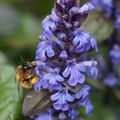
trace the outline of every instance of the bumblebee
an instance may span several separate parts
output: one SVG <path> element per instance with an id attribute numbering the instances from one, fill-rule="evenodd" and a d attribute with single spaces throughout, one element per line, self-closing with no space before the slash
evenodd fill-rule
<path id="1" fill-rule="evenodd" d="M 17 67 L 16 74 L 16 78 L 18 82 L 19 86 L 23 87 L 24 88 L 29 88 L 29 89 L 24 97 L 22 108 L 22 113 L 25 114 L 23 115 L 28 117 L 31 116 L 35 117 L 37 116 L 41 113 L 43 113 L 47 111 L 53 106 L 53 102 L 51 100 L 51 95 L 54 94 L 54 91 L 52 91 L 46 90 L 41 88 L 41 89 L 40 93 L 38 93 L 34 90 L 33 85 L 37 82 L 38 78 L 36 74 L 35 75 L 35 71 L 36 63 L 34 62 L 27 62 L 22 65 L 20 65 Z M 75 87 L 73 87 L 69 86 L 67 82 L 66 82 L 61 83 L 71 91 L 69 92 L 77 93 L 81 87 L 81 85 L 79 85 Z M 55 113 L 54 117 L 57 117 Z M 75 119 L 77 120 L 77 118 Z"/>
<path id="2" fill-rule="evenodd" d="M 35 69 L 36 65 L 35 61 L 33 62 L 26 62 L 22 65 L 19 65 L 16 70 L 16 78 L 18 82 L 18 84 L 20 87 L 27 88 L 32 88 L 35 83 L 37 82 L 38 78 L 36 74 L 35 73 Z"/>

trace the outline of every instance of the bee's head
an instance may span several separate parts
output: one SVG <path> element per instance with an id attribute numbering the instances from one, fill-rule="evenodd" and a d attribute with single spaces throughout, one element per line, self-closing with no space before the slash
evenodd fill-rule
<path id="1" fill-rule="evenodd" d="M 20 58 L 20 59 L 22 63 L 20 66 L 22 66 L 20 68 L 24 70 L 29 70 L 27 69 L 31 68 L 31 63 L 27 61 L 26 63 L 21 55 Z"/>
<path id="2" fill-rule="evenodd" d="M 27 70 L 31 68 L 32 66 L 30 62 L 25 62 L 25 64 L 24 62 L 22 66 L 24 70 Z"/>

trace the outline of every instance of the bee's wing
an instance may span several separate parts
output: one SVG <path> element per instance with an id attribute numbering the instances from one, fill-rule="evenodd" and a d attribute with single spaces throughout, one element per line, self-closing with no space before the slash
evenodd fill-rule
<path id="1" fill-rule="evenodd" d="M 74 93 L 76 93 L 81 89 L 81 85 L 79 84 L 75 86 L 74 87 L 69 85 L 67 81 L 66 81 L 62 83 L 64 86 L 68 88 L 68 90 L 69 90 Z"/>
<path id="2" fill-rule="evenodd" d="M 50 99 L 50 97 L 51 93 L 45 90 L 46 91 L 42 90 L 41 91 L 40 93 L 36 93 L 34 89 L 30 89 L 26 95 L 24 99 L 22 110 L 23 114 L 26 116 L 34 116 L 39 115 L 40 112 L 44 112 L 51 107 L 52 103 Z"/>

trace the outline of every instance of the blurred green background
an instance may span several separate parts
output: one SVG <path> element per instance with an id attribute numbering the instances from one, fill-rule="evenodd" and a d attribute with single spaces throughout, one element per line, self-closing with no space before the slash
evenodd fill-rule
<path id="1" fill-rule="evenodd" d="M 54 4 L 53 5 L 54 0 L 0 0 L 0 120 L 29 120 L 29 118 L 26 118 L 22 115 L 21 110 L 22 102 L 22 98 L 18 93 L 18 89 L 17 84 L 15 78 L 15 70 L 17 65 L 22 64 L 22 62 L 21 58 L 25 61 L 31 61 L 35 59 L 35 52 L 38 41 L 38 36 L 41 32 L 41 22 L 44 17 L 48 14 L 49 14 Z M 83 108 L 80 109 L 81 113 L 81 116 L 86 120 L 120 120 L 119 113 L 120 115 L 120 95 L 117 99 L 110 95 L 109 98 L 110 99 L 112 98 L 109 105 L 105 104 L 104 103 L 105 92 L 105 88 L 95 81 L 95 82 L 88 81 L 91 83 L 91 84 L 101 89 L 97 93 L 93 93 L 91 97 L 93 103 L 95 107 L 95 109 L 92 117 L 85 116 L 83 110 Z M 113 29 L 112 27 L 112 23 L 111 21 L 107 21 L 99 17 L 102 15 L 98 13 L 100 12 L 94 12 L 89 14 L 89 16 L 87 20 L 82 27 L 94 35 L 95 38 L 100 42 L 107 38 L 111 33 Z M 101 55 L 102 53 L 105 57 L 106 48 L 102 47 L 102 49 L 100 49 Z M 82 4 L 87 1 L 88 0 L 82 0 Z"/>

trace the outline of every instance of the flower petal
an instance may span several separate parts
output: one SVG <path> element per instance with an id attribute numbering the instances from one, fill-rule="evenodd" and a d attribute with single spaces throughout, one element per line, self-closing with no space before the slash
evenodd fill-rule
<path id="1" fill-rule="evenodd" d="M 64 73 L 62 73 L 64 77 L 68 77 L 70 74 L 70 68 L 69 67 L 65 67 L 67 68 L 62 72 Z"/>
<path id="2" fill-rule="evenodd" d="M 53 57 L 55 54 L 55 53 L 51 46 L 49 46 L 46 51 L 47 53 L 48 58 L 49 57 Z"/>
<path id="3" fill-rule="evenodd" d="M 56 93 L 51 96 L 51 100 L 54 101 L 58 100 L 60 96 L 59 92 Z"/>

